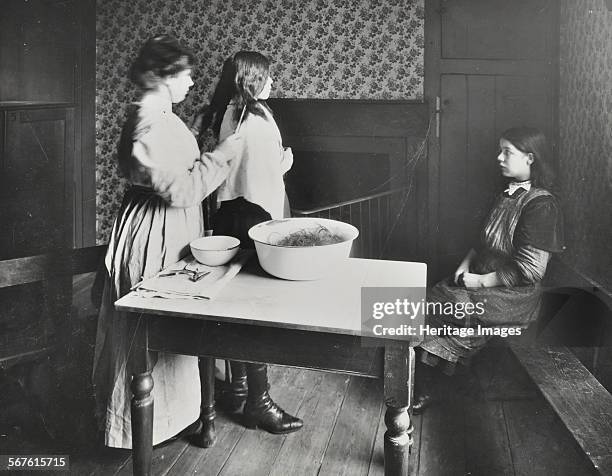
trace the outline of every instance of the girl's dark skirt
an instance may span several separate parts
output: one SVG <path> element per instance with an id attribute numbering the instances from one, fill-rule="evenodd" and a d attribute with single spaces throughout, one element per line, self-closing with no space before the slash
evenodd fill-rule
<path id="1" fill-rule="evenodd" d="M 248 232 L 251 227 L 260 223 L 271 219 L 271 215 L 260 206 L 246 200 L 242 196 L 235 199 L 222 202 L 220 207 L 215 214 L 213 218 L 213 230 L 214 235 L 226 235 L 238 238 L 241 242 L 241 248 L 246 249 L 250 249 L 254 248 L 254 242 L 248 237 Z"/>

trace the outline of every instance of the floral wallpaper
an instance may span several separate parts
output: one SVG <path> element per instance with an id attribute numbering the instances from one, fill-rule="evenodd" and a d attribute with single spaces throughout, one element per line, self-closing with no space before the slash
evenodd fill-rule
<path id="1" fill-rule="evenodd" d="M 566 202 L 564 206 L 567 224 L 566 229 L 568 249 L 565 258 L 581 272 L 612 290 L 612 214 L 610 210 L 612 191 L 612 11 L 608 11 L 603 0 L 563 0 L 561 4 L 560 49 L 560 169 L 561 184 Z"/>
<path id="2" fill-rule="evenodd" d="M 264 0 L 257 2 L 240 0 L 97 0 L 97 120 L 96 124 L 97 236 L 99 242 L 106 242 L 123 190 L 123 184 L 116 171 L 115 151 L 126 106 L 134 98 L 134 90 L 126 78 L 130 62 L 143 42 L 153 34 L 164 33 L 173 34 L 196 53 L 197 63 L 194 73 L 195 84 L 187 99 L 175 109 L 184 120 L 189 120 L 195 112 L 211 95 L 224 60 L 237 50 L 248 49 L 260 51 L 272 58 L 273 97 L 297 98 L 404 99 L 420 99 L 423 95 L 424 61 L 424 0 Z"/>

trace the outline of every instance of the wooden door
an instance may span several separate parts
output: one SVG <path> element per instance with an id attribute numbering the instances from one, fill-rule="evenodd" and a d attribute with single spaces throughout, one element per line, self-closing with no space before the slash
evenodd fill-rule
<path id="1" fill-rule="evenodd" d="M 72 170 L 74 142 L 73 107 L 50 106 L 38 108 L 9 109 L 1 111 L 4 134 L 2 142 L 0 192 L 0 259 L 13 258 L 52 251 L 71 245 L 72 231 Z"/>
<path id="2" fill-rule="evenodd" d="M 425 92 L 434 114 L 438 110 L 436 127 L 430 140 L 430 255 L 431 259 L 430 278 L 436 280 L 452 272 L 478 237 L 479 228 L 495 196 L 505 187 L 496 162 L 499 134 L 506 128 L 523 125 L 541 128 L 554 144 L 557 126 L 558 28 L 558 5 L 556 0 L 426 0 L 426 73 Z"/>

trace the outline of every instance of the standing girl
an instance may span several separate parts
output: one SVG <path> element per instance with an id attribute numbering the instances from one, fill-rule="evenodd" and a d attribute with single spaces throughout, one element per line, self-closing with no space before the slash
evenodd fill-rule
<path id="1" fill-rule="evenodd" d="M 227 179 L 221 186 L 217 195 L 220 205 L 213 219 L 214 234 L 235 236 L 241 240 L 241 246 L 253 248 L 253 242 L 248 236 L 248 230 L 253 226 L 264 221 L 289 216 L 283 176 L 292 166 L 293 160 L 291 149 L 283 147 L 280 133 L 271 111 L 266 103 L 271 91 L 270 63 L 267 57 L 259 53 L 250 51 L 240 51 L 226 62 L 210 106 L 203 114 L 202 125 L 205 129 L 212 123 L 214 134 L 222 141 L 238 130 L 242 143 L 237 156 L 232 162 Z M 288 414 L 272 401 L 268 393 L 267 365 L 236 362 L 231 362 L 232 378 L 231 391 L 226 397 L 232 410 L 239 411 L 244 402 L 244 419 L 247 426 L 261 428 L 272 433 L 280 434 L 296 431 L 303 426 L 302 420 Z"/>
<path id="2" fill-rule="evenodd" d="M 288 214 L 285 209 L 286 199 L 283 175 L 291 168 L 293 161 L 291 149 L 283 147 L 280 133 L 271 111 L 265 101 L 269 98 L 272 82 L 269 72 L 269 60 L 259 52 L 242 51 L 235 54 L 233 58 L 233 94 L 225 110 L 219 128 L 218 137 L 221 141 L 238 129 L 242 138 L 242 147 L 236 159 L 232 164 L 228 177 L 218 191 L 219 209 L 215 216 L 214 227 L 216 234 L 227 234 L 239 237 L 242 243 L 252 245 L 247 233 L 250 227 L 263 221 L 282 218 Z"/>

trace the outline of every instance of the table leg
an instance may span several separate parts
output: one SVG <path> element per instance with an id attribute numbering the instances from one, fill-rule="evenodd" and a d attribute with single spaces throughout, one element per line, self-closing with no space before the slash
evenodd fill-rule
<path id="1" fill-rule="evenodd" d="M 208 357 L 201 357 L 199 361 L 201 388 L 201 414 L 200 418 L 203 424 L 202 432 L 197 436 L 195 443 L 199 446 L 205 448 L 213 446 L 216 441 L 216 434 L 214 422 L 216 416 L 214 395 L 215 377 L 215 359 Z"/>
<path id="2" fill-rule="evenodd" d="M 151 372 L 146 372 L 134 376 L 131 384 L 131 388 L 133 395 L 131 407 L 132 445 L 133 471 L 134 475 L 149 475 L 151 467 L 152 449 L 153 417 L 153 397 L 151 394 L 154 384 Z"/>
<path id="3" fill-rule="evenodd" d="M 385 476 L 404 476 L 409 474 L 410 466 L 409 456 L 413 441 L 412 436 L 413 428 L 408 411 L 408 407 L 401 407 L 397 408 L 387 405 L 387 408 L 384 419 L 387 430 L 384 435 L 384 446 Z"/>
<path id="4" fill-rule="evenodd" d="M 385 476 L 407 476 L 410 472 L 410 451 L 413 442 L 412 437 L 413 428 L 408 410 L 411 404 L 414 375 L 414 349 L 403 343 L 394 342 L 385 346 L 384 377 L 384 387 L 385 401 L 387 408 L 385 415 L 385 423 L 387 430 L 384 435 L 384 450 Z"/>
<path id="5" fill-rule="evenodd" d="M 152 447 L 154 403 L 152 392 L 154 385 L 153 378 L 151 374 L 152 368 L 149 358 L 148 345 L 148 325 L 139 317 L 132 317 L 130 324 L 130 335 L 134 336 L 132 348 L 129 358 L 129 368 L 133 376 L 131 387 L 132 394 L 131 409 L 132 447 L 133 473 L 136 476 L 147 476 L 151 474 Z"/>

